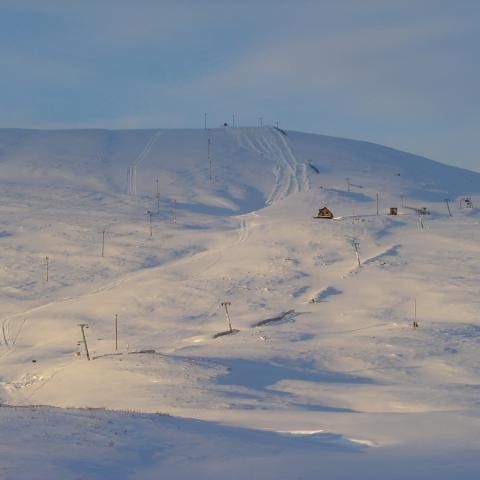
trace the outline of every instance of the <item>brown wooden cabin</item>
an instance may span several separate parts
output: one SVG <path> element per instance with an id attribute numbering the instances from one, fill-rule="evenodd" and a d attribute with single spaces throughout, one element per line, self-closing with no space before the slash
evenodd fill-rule
<path id="1" fill-rule="evenodd" d="M 326 207 L 322 207 L 324 208 L 319 209 L 317 216 L 313 218 L 316 218 L 333 219 L 334 217 L 333 213 Z"/>
<path id="2" fill-rule="evenodd" d="M 390 207 L 390 213 L 388 214 L 393 215 L 398 215 L 398 208 L 396 207 Z"/>

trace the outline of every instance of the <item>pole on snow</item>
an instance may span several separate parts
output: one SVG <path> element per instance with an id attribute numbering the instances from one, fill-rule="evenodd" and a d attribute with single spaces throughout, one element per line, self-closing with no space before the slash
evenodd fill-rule
<path id="1" fill-rule="evenodd" d="M 151 210 L 147 210 L 145 214 L 149 216 L 149 223 L 150 233 L 150 237 L 154 236 L 153 235 L 152 218 L 152 212 Z"/>
<path id="2" fill-rule="evenodd" d="M 210 152 L 211 146 L 210 131 L 208 131 L 207 144 L 207 156 L 209 164 L 209 175 L 210 183 L 213 183 L 213 177 L 212 160 Z"/>
<path id="3" fill-rule="evenodd" d="M 228 310 L 228 307 L 231 306 L 231 302 L 222 302 L 221 305 L 224 306 L 226 314 L 227 322 L 228 320 L 229 331 L 232 332 L 232 329 L 231 322 Z"/>
<path id="4" fill-rule="evenodd" d="M 357 260 L 359 268 L 361 265 L 359 254 L 358 248 L 359 246 L 359 242 L 355 242 L 357 241 L 353 242 L 353 245 Z"/>
<path id="5" fill-rule="evenodd" d="M 104 257 L 105 247 L 105 237 L 106 231 L 105 229 L 101 231 L 102 235 L 102 243 L 101 256 Z"/>
<path id="6" fill-rule="evenodd" d="M 115 351 L 119 350 L 118 349 L 118 314 L 115 314 Z"/>
<path id="7" fill-rule="evenodd" d="M 451 209 L 450 208 L 449 203 L 449 199 L 445 199 L 445 201 L 450 218 L 451 217 L 452 217 Z"/>
<path id="8" fill-rule="evenodd" d="M 89 328 L 87 324 L 81 323 L 83 324 L 79 324 L 79 325 L 81 329 L 83 341 L 82 339 L 79 343 L 83 343 L 84 345 L 87 358 L 88 361 L 90 361 L 90 357 L 87 344 L 84 328 Z"/>

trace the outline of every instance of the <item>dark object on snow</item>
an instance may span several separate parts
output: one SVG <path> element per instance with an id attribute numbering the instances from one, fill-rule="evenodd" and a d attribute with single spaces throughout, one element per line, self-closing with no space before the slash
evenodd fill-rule
<path id="1" fill-rule="evenodd" d="M 287 135 L 286 131 L 283 130 L 276 126 L 272 127 L 281 133 L 285 136 L 287 136 Z"/>
<path id="2" fill-rule="evenodd" d="M 427 208 L 427 207 L 416 208 L 416 213 L 419 215 L 429 215 L 430 213 Z"/>
<path id="3" fill-rule="evenodd" d="M 419 328 L 419 325 L 417 321 L 414 321 L 412 326 L 414 327 L 412 328 Z"/>
<path id="4" fill-rule="evenodd" d="M 308 163 L 309 167 L 313 170 L 314 170 L 316 174 L 319 174 L 320 172 L 318 168 L 314 165 L 312 163 Z"/>
<path id="5" fill-rule="evenodd" d="M 460 200 L 460 208 L 464 208 L 462 207 L 468 208 L 472 208 L 473 206 L 473 205 L 472 201 L 470 197 L 466 197 Z"/>
<path id="6" fill-rule="evenodd" d="M 326 207 L 322 207 L 324 208 L 319 209 L 317 216 L 313 218 L 316 218 L 333 219 L 334 217 L 333 213 Z"/>
<path id="7" fill-rule="evenodd" d="M 293 309 L 283 313 L 276 317 L 260 321 L 254 324 L 253 327 L 256 327 L 268 325 L 282 320 L 287 316 L 295 312 L 295 310 Z"/>
<path id="8" fill-rule="evenodd" d="M 430 213 L 430 211 L 426 208 L 428 207 L 422 207 L 418 208 L 418 207 L 405 206 L 404 208 L 415 211 L 416 214 L 419 215 L 429 215 Z"/>
<path id="9" fill-rule="evenodd" d="M 215 334 L 214 334 L 212 338 L 215 339 L 219 337 L 231 334 L 235 334 L 239 332 L 239 330 L 237 329 L 231 329 L 233 330 L 222 331 L 224 332 L 219 332 Z"/>
<path id="10" fill-rule="evenodd" d="M 153 349 L 147 349 L 143 350 L 135 351 L 131 352 L 127 352 L 130 354 L 156 354 L 157 352 Z"/>
<path id="11" fill-rule="evenodd" d="M 398 215 L 398 208 L 396 207 L 390 207 L 390 213 L 388 214 L 392 215 L 396 215 L 394 216 Z"/>

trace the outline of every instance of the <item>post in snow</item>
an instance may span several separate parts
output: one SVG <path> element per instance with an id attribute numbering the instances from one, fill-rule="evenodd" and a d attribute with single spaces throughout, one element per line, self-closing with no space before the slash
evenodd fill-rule
<path id="1" fill-rule="evenodd" d="M 115 314 L 115 351 L 119 350 L 118 349 L 118 314 Z"/>
<path id="2" fill-rule="evenodd" d="M 358 241 L 354 241 L 352 244 L 355 252 L 359 268 L 361 265 L 359 254 L 358 247 L 359 247 L 359 243 Z"/>
<path id="3" fill-rule="evenodd" d="M 228 323 L 230 333 L 231 332 L 233 331 L 232 328 L 231 322 L 228 310 L 228 307 L 231 306 L 231 302 L 229 302 L 225 301 L 227 302 L 221 302 L 221 306 L 222 306 L 225 308 L 226 316 Z"/>
<path id="4" fill-rule="evenodd" d="M 444 201 L 445 201 L 447 208 L 449 216 L 452 217 L 451 209 L 450 208 L 449 203 L 449 199 L 445 199 Z"/>
<path id="5" fill-rule="evenodd" d="M 175 224 L 177 223 L 176 210 L 176 201 L 174 198 L 173 203 L 172 211 L 173 223 Z"/>
<path id="6" fill-rule="evenodd" d="M 209 175 L 210 183 L 213 183 L 213 170 L 212 166 L 211 149 L 211 145 L 210 130 L 208 130 L 207 137 L 207 157 L 209 165 Z"/>
<path id="7" fill-rule="evenodd" d="M 48 283 L 49 279 L 49 257 L 47 256 L 45 257 L 46 261 L 46 280 Z"/>
<path id="8" fill-rule="evenodd" d="M 78 342 L 78 346 L 79 345 L 82 343 L 84 344 L 87 360 L 90 361 L 90 356 L 87 344 L 84 328 L 89 328 L 87 324 L 81 323 L 83 324 L 79 324 L 82 334 L 82 340 Z"/>
<path id="9" fill-rule="evenodd" d="M 152 217 L 152 212 L 151 210 L 147 210 L 146 213 L 149 217 L 150 236 L 151 237 L 153 237 Z"/>
<path id="10" fill-rule="evenodd" d="M 105 239 L 106 231 L 104 228 L 101 233 L 102 235 L 102 243 L 101 256 L 104 257 L 105 247 Z"/>
<path id="11" fill-rule="evenodd" d="M 413 325 L 412 323 L 413 328 L 418 328 L 419 326 L 417 319 L 417 302 L 415 297 L 414 302 L 414 316 Z"/>

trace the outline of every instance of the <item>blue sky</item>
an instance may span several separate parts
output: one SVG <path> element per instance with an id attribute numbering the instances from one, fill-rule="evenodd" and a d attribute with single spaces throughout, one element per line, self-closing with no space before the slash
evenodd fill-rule
<path id="1" fill-rule="evenodd" d="M 0 0 L 0 127 L 71 128 L 81 127 L 134 128 L 203 127 L 203 112 L 208 112 L 209 126 L 217 126 L 235 115 L 240 125 L 257 125 L 261 116 L 265 125 L 277 122 L 284 128 L 372 141 L 480 171 L 480 110 L 478 90 L 480 83 L 480 1 L 474 0 L 289 0 L 134 0 L 30 0 Z"/>

